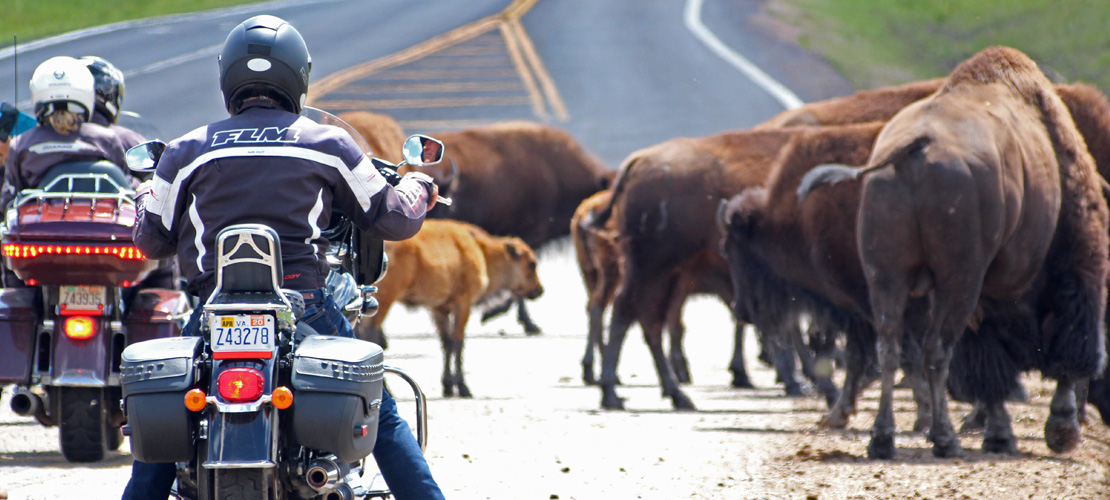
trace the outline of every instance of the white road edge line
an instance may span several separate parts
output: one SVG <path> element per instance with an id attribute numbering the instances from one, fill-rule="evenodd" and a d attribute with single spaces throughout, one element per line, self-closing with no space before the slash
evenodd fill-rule
<path id="1" fill-rule="evenodd" d="M 754 83 L 762 88 L 780 103 L 785 109 L 793 109 L 801 106 L 805 103 L 792 91 L 766 73 L 746 58 L 731 49 L 718 38 L 702 23 L 700 14 L 703 0 L 687 0 L 684 17 L 684 25 L 714 53 L 743 73 Z"/>

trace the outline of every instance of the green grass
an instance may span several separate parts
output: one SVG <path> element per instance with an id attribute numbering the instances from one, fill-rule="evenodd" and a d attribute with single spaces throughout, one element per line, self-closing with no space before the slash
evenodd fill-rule
<path id="1" fill-rule="evenodd" d="M 1085 81 L 1110 90 L 1110 3 L 1103 0 L 773 0 L 771 10 L 781 20 L 802 30 L 799 43 L 823 55 L 858 88 L 868 88 L 945 75 L 961 61 L 988 46 L 1005 45 L 1019 49 L 1067 81 Z"/>
<path id="2" fill-rule="evenodd" d="M 254 2 L 259 0 L 27 0 L 0 0 L 0 46 L 11 46 L 13 35 L 17 36 L 21 43 L 74 30 L 128 20 L 205 10 Z"/>

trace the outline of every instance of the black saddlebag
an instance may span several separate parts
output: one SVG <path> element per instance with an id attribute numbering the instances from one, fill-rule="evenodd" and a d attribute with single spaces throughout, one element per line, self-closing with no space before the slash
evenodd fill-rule
<path id="1" fill-rule="evenodd" d="M 347 338 L 317 335 L 308 337 L 298 345 L 294 355 L 292 379 L 294 402 L 291 409 L 295 441 L 302 446 L 333 453 L 342 460 L 348 462 L 356 461 L 370 454 L 375 444 L 378 421 L 378 411 L 381 404 L 384 370 L 382 349 L 373 343 Z"/>
<path id="2" fill-rule="evenodd" d="M 0 292 L 0 385 L 9 383 L 29 384 L 34 351 L 36 329 L 39 322 L 38 311 L 41 306 L 38 299 L 38 288 L 2 288 Z"/>
<path id="3" fill-rule="evenodd" d="M 198 385 L 198 359 L 201 355 L 203 343 L 201 337 L 175 337 L 145 341 L 130 345 L 123 351 L 121 367 L 122 391 L 131 439 L 132 454 L 139 460 L 151 463 L 189 461 L 195 453 L 194 422 L 197 414 L 185 408 L 184 394 Z"/>

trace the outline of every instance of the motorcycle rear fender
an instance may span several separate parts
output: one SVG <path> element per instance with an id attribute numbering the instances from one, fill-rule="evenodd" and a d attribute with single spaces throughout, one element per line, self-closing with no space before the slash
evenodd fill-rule
<path id="1" fill-rule="evenodd" d="M 51 386 L 103 387 L 110 385 L 111 350 L 114 333 L 109 320 L 104 317 L 93 317 L 96 329 L 94 336 L 88 339 L 72 339 L 65 335 L 65 317 L 59 316 L 54 323 L 53 337 L 54 341 Z"/>
<path id="2" fill-rule="evenodd" d="M 221 411 L 221 406 L 235 406 L 244 407 L 253 405 L 225 405 L 218 402 L 214 408 L 211 404 L 208 409 L 207 454 L 203 467 L 207 469 L 236 468 L 270 468 L 276 466 L 279 422 L 279 412 L 267 402 L 258 405 L 257 409 L 250 411 Z M 265 377 L 264 395 L 269 395 L 274 387 L 275 359 L 269 359 L 262 371 Z M 235 365 L 231 363 L 222 363 L 213 369 L 209 394 L 219 400 L 218 380 L 219 374 L 224 370 Z"/>

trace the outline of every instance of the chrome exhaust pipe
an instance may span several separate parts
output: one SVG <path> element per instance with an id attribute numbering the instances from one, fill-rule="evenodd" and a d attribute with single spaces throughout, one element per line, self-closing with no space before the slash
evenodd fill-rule
<path id="1" fill-rule="evenodd" d="M 330 456 L 323 458 L 319 458 L 313 461 L 304 476 L 305 482 L 313 489 L 319 493 L 329 492 L 344 484 L 346 475 L 349 473 L 349 465 L 341 461 L 337 461 L 336 457 Z"/>
<path id="2" fill-rule="evenodd" d="M 354 494 L 352 489 L 347 483 L 338 484 L 335 489 L 321 496 L 323 500 L 354 500 Z"/>
<path id="3" fill-rule="evenodd" d="M 39 396 L 24 389 L 16 389 L 13 394 L 10 403 L 11 410 L 16 414 L 22 416 L 35 416 L 41 413 L 44 413 L 42 400 Z"/>

